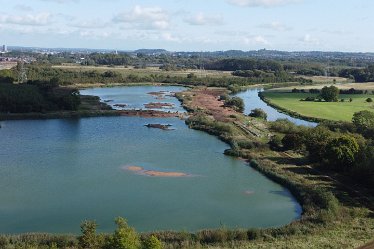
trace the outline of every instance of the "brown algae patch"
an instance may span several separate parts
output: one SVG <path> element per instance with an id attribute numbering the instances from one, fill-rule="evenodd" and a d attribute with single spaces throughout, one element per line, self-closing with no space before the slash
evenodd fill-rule
<path id="1" fill-rule="evenodd" d="M 150 170 L 146 170 L 142 167 L 138 166 L 123 166 L 122 169 L 133 172 L 138 174 L 143 175 L 154 177 L 188 177 L 192 175 L 180 172 L 169 172 Z"/>

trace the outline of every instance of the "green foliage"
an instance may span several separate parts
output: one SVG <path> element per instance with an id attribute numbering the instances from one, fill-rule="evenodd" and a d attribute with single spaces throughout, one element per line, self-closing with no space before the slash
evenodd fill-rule
<path id="1" fill-rule="evenodd" d="M 366 102 L 371 103 L 373 102 L 373 99 L 372 98 L 368 98 L 367 97 Z"/>
<path id="2" fill-rule="evenodd" d="M 80 95 L 78 90 L 70 88 L 61 88 L 55 85 L 54 81 L 30 81 L 26 84 L 6 84 L 0 85 L 0 112 L 5 113 L 19 113 L 42 112 L 62 110 L 77 110 L 80 103 Z"/>
<path id="3" fill-rule="evenodd" d="M 249 115 L 249 116 L 262 119 L 267 120 L 267 114 L 263 109 L 258 108 L 251 110 L 251 113 Z"/>
<path id="4" fill-rule="evenodd" d="M 295 133 L 299 133 L 302 129 L 303 131 L 303 127 L 295 125 L 294 123 L 287 119 L 279 119 L 273 122 L 269 122 L 269 127 L 272 131 L 279 132 L 284 134 Z"/>
<path id="5" fill-rule="evenodd" d="M 163 247 L 161 242 L 156 236 L 152 235 L 149 238 L 145 239 L 142 243 L 142 249 L 162 249 Z"/>
<path id="6" fill-rule="evenodd" d="M 114 249 L 138 249 L 141 247 L 141 243 L 138 235 L 135 230 L 128 225 L 126 220 L 122 217 L 118 217 L 115 221 L 117 228 L 114 233 L 114 234 L 109 237 L 107 244 L 107 248 Z"/>
<path id="7" fill-rule="evenodd" d="M 354 114 L 352 121 L 355 126 L 356 124 L 356 127 L 363 130 L 374 127 L 374 113 L 369 111 L 362 111 Z"/>
<path id="8" fill-rule="evenodd" d="M 89 221 L 85 220 L 81 225 L 81 229 L 82 235 L 78 238 L 79 242 L 79 246 L 84 249 L 94 249 L 99 248 L 99 244 L 98 237 L 96 234 L 96 231 L 97 225 L 95 221 Z"/>
<path id="9" fill-rule="evenodd" d="M 332 132 L 327 129 L 328 128 L 322 127 L 316 127 L 316 128 L 308 130 L 304 135 L 306 148 L 309 153 L 309 157 L 312 162 L 317 162 L 324 159 L 325 154 L 327 145 L 328 145 L 332 138 Z"/>
<path id="10" fill-rule="evenodd" d="M 326 153 L 325 157 L 326 157 L 329 166 L 333 166 L 338 170 L 342 170 L 351 168 L 354 165 L 357 154 L 359 151 L 359 147 L 357 142 L 355 138 L 347 135 L 344 135 L 333 139 L 327 144 Z"/>
<path id="11" fill-rule="evenodd" d="M 225 101 L 225 106 L 231 107 L 238 111 L 239 112 L 243 112 L 245 107 L 244 102 L 240 97 L 234 97 L 232 98 L 231 98 Z"/>
<path id="12" fill-rule="evenodd" d="M 301 135 L 293 133 L 291 133 L 285 135 L 282 140 L 283 148 L 286 150 L 302 150 L 302 148 L 304 143 L 304 139 Z"/>
<path id="13" fill-rule="evenodd" d="M 282 148 L 282 139 L 283 139 L 282 135 L 277 134 L 272 136 L 269 142 L 269 144 L 273 149 L 277 150 L 281 148 Z"/>
<path id="14" fill-rule="evenodd" d="M 14 82 L 15 80 L 15 78 L 12 71 L 8 69 L 3 69 L 5 70 L 0 70 L 0 84 L 10 84 Z"/>
<path id="15" fill-rule="evenodd" d="M 338 88 L 334 86 L 331 86 L 329 87 L 326 86 L 322 88 L 321 93 L 321 97 L 327 102 L 337 102 L 338 100 L 339 94 L 339 90 Z"/>

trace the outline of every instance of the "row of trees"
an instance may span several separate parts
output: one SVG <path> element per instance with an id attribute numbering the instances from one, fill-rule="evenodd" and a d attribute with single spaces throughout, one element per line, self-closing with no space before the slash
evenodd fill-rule
<path id="1" fill-rule="evenodd" d="M 269 73 L 274 76 L 265 75 L 261 75 L 258 77 L 250 78 L 228 77 L 216 78 L 218 77 L 209 77 L 199 78 L 192 74 L 185 76 L 173 76 L 162 74 L 129 74 L 125 75 L 112 70 L 102 72 L 95 70 L 84 70 L 80 71 L 76 70 L 67 70 L 54 68 L 47 66 L 35 64 L 28 66 L 28 78 L 31 80 L 49 81 L 53 78 L 58 78 L 61 85 L 66 85 L 84 83 L 101 83 L 105 84 L 114 83 L 140 83 L 145 82 L 166 83 L 175 84 L 196 85 L 200 85 L 222 87 L 227 87 L 231 85 L 244 86 L 262 82 L 285 82 L 280 78 L 282 74 L 281 72 L 278 76 Z"/>

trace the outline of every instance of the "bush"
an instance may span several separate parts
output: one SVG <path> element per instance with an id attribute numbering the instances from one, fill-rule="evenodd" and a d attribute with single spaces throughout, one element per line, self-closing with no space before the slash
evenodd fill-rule
<path id="1" fill-rule="evenodd" d="M 84 221 L 81 225 L 81 231 L 83 235 L 78 238 L 79 242 L 79 246 L 82 248 L 92 249 L 99 248 L 98 239 L 96 233 L 96 231 L 97 225 L 95 221 Z"/>
<path id="2" fill-rule="evenodd" d="M 120 217 L 119 217 L 114 221 L 117 225 L 117 229 L 115 231 L 113 235 L 111 235 L 107 242 L 107 248 L 110 249 L 114 248 L 117 249 L 139 249 L 141 244 L 140 241 L 139 237 L 135 230 L 129 226 L 128 226 L 127 222 L 124 218 Z"/>
<path id="3" fill-rule="evenodd" d="M 305 101 L 313 102 L 317 99 L 315 97 L 308 97 L 303 100 Z"/>
<path id="4" fill-rule="evenodd" d="M 257 118 L 261 118 L 262 119 L 267 120 L 267 113 L 263 110 L 259 108 L 258 108 L 251 110 L 251 113 L 249 115 L 249 116 Z"/>
<path id="5" fill-rule="evenodd" d="M 303 137 L 301 136 L 302 135 L 290 133 L 292 134 L 287 134 L 283 137 L 282 141 L 283 147 L 285 150 L 299 150 L 302 148 L 304 141 Z"/>
<path id="6" fill-rule="evenodd" d="M 283 139 L 281 135 L 275 134 L 277 135 L 272 136 L 270 141 L 269 144 L 273 149 L 278 149 L 282 148 L 282 139 Z"/>
<path id="7" fill-rule="evenodd" d="M 343 170 L 349 168 L 353 166 L 355 162 L 357 153 L 359 152 L 359 146 L 356 139 L 353 136 L 344 135 L 333 139 L 327 144 L 326 150 L 326 154 L 325 156 L 328 162 L 329 166 L 334 166 L 338 170 Z"/>
<path id="8" fill-rule="evenodd" d="M 366 102 L 371 103 L 373 102 L 373 99 L 372 98 L 368 98 L 367 97 Z"/>
<path id="9" fill-rule="evenodd" d="M 150 237 L 144 240 L 142 244 L 143 244 L 142 247 L 144 249 L 162 249 L 162 244 L 161 242 L 156 236 L 152 235 Z"/>
<path id="10" fill-rule="evenodd" d="M 237 97 L 234 97 L 225 101 L 225 106 L 234 108 L 236 110 L 240 112 L 243 112 L 245 107 L 244 102 L 241 98 Z"/>

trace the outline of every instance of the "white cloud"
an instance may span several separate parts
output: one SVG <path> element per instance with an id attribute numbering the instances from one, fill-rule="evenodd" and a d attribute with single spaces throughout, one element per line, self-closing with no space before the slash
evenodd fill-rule
<path id="1" fill-rule="evenodd" d="M 199 26 L 210 25 L 214 26 L 215 25 L 222 25 L 223 23 L 223 16 L 221 15 L 208 16 L 201 12 L 197 14 L 189 17 L 184 20 L 187 23 L 191 25 L 195 25 Z"/>
<path id="2" fill-rule="evenodd" d="M 226 0 L 228 3 L 239 6 L 244 7 L 272 7 L 285 5 L 299 2 L 302 0 Z"/>
<path id="3" fill-rule="evenodd" d="M 0 16 L 0 23 L 15 24 L 19 25 L 34 26 L 43 26 L 51 24 L 52 20 L 52 15 L 49 13 L 41 13 L 34 15 L 30 14 L 24 15 L 4 15 Z"/>
<path id="4" fill-rule="evenodd" d="M 98 19 L 93 19 L 95 20 L 87 20 L 85 21 L 77 20 L 71 23 L 70 24 L 71 27 L 73 27 L 85 29 L 95 29 L 104 28 L 108 26 L 110 24 L 106 22 L 104 22 Z"/>
<path id="5" fill-rule="evenodd" d="M 170 26 L 168 13 L 160 7 L 144 7 L 137 5 L 131 11 L 122 13 L 117 15 L 113 18 L 113 21 L 119 23 L 125 23 L 137 28 L 150 29 L 166 29 Z"/>
<path id="6" fill-rule="evenodd" d="M 244 43 L 248 45 L 270 45 L 270 42 L 263 37 L 264 36 L 259 35 L 258 36 L 246 37 L 244 39 Z"/>
<path id="7" fill-rule="evenodd" d="M 281 31 L 281 32 L 285 31 L 289 31 L 293 29 L 292 28 L 285 25 L 277 21 L 274 21 L 274 22 L 263 24 L 258 26 L 261 28 L 268 29 L 276 31 Z"/>
<path id="8" fill-rule="evenodd" d="M 320 43 L 319 39 L 318 39 L 314 37 L 309 34 L 307 34 L 301 39 L 299 40 L 301 41 L 308 44 L 315 45 L 319 45 Z"/>

